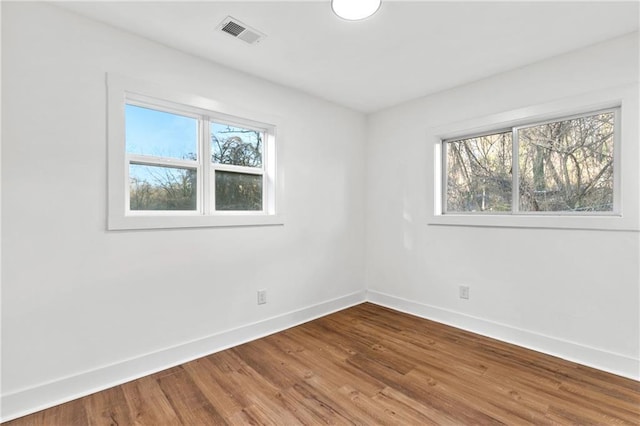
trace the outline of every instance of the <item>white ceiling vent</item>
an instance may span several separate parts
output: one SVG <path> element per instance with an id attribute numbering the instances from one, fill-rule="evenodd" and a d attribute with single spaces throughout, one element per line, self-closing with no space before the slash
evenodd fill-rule
<path id="1" fill-rule="evenodd" d="M 267 36 L 261 32 L 242 23 L 236 19 L 230 16 L 226 17 L 218 27 L 219 30 L 233 37 L 241 40 L 249 44 L 255 44 L 260 42 L 260 41 Z"/>

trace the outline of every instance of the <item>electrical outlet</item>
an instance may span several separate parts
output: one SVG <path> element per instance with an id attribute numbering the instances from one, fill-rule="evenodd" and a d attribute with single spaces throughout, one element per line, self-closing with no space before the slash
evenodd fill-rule
<path id="1" fill-rule="evenodd" d="M 469 299 L 469 286 L 460 286 L 459 289 L 459 297 L 462 299 Z"/>
<path id="2" fill-rule="evenodd" d="M 257 295 L 257 301 L 258 305 L 265 304 L 267 303 L 267 294 L 266 290 L 258 290 Z"/>

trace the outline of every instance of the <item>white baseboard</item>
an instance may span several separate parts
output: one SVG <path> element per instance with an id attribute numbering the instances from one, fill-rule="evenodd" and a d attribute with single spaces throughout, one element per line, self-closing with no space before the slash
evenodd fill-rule
<path id="1" fill-rule="evenodd" d="M 315 305 L 226 331 L 155 352 L 11 393 L 2 395 L 0 403 L 0 421 L 4 422 L 60 404 L 170 368 L 292 327 L 367 301 L 396 310 L 551 355 L 635 380 L 640 380 L 640 360 L 525 330 L 456 312 L 370 290 L 354 293 Z"/>
<path id="2" fill-rule="evenodd" d="M 275 333 L 352 306 L 365 302 L 366 291 L 360 291 L 342 297 L 226 331 L 127 360 L 11 393 L 2 395 L 0 405 L 0 421 L 4 422 L 60 404 L 146 376 L 186 362 Z"/>
<path id="3" fill-rule="evenodd" d="M 570 361 L 632 379 L 640 381 L 640 360 L 573 342 L 545 335 L 453 311 L 369 290 L 367 294 L 367 301 L 399 311 L 438 322 L 478 334 L 554 356 Z"/>

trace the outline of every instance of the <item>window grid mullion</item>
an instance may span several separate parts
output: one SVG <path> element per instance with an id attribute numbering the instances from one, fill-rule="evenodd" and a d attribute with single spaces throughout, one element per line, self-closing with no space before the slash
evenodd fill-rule
<path id="1" fill-rule="evenodd" d="M 162 167 L 186 169 L 197 169 L 198 165 L 198 161 L 176 159 L 134 154 L 126 154 L 126 160 L 128 164 L 148 165 Z"/>
<path id="2" fill-rule="evenodd" d="M 518 129 L 514 127 L 512 130 L 512 203 L 511 214 L 519 214 L 519 139 L 518 141 L 519 136 Z"/>
<path id="3" fill-rule="evenodd" d="M 126 213 L 130 212 L 130 201 L 131 189 L 130 172 L 130 168 L 131 162 L 128 156 L 125 153 L 125 159 L 124 176 L 125 174 L 124 182 L 125 192 L 124 190 L 125 201 L 124 199 L 125 211 Z"/>
<path id="4" fill-rule="evenodd" d="M 613 110 L 614 117 L 613 152 L 613 214 L 622 214 L 621 185 L 621 176 L 620 167 L 622 163 L 621 158 L 621 116 L 620 107 Z"/>
<path id="5" fill-rule="evenodd" d="M 262 144 L 262 151 L 261 168 L 263 171 L 266 170 L 266 165 L 270 160 L 269 158 L 268 135 L 265 131 L 261 132 Z M 266 212 L 268 209 L 268 192 L 270 184 L 267 180 L 267 174 L 263 172 L 262 177 L 262 212 Z"/>
<path id="6" fill-rule="evenodd" d="M 200 192 L 202 199 L 202 213 L 205 215 L 211 214 L 212 209 L 211 204 L 211 187 L 212 185 L 210 168 L 209 166 L 211 154 L 210 155 L 209 130 L 209 121 L 208 117 L 201 117 L 200 122 L 200 131 L 199 140 L 201 157 L 199 163 L 202 169 L 202 189 Z"/>
<path id="7" fill-rule="evenodd" d="M 441 164 L 442 175 L 441 177 L 442 183 L 441 200 L 442 206 L 442 210 L 446 215 L 447 211 L 448 199 L 447 200 L 448 192 L 448 157 L 449 143 L 443 141 L 441 149 L 442 149 Z"/>
<path id="8" fill-rule="evenodd" d="M 264 175 L 265 173 L 264 168 L 258 168 L 242 166 L 232 165 L 226 164 L 212 163 L 211 165 L 214 170 L 218 170 L 223 171 L 237 173 L 257 175 Z"/>

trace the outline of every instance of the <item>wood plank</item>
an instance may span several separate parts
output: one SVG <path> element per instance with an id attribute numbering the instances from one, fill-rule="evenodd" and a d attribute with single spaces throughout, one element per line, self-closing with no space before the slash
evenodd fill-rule
<path id="1" fill-rule="evenodd" d="M 117 386 L 91 395 L 85 398 L 84 404 L 87 416 L 87 424 L 91 426 L 96 425 L 117 425 L 132 424 L 133 422 L 129 414 L 129 410 L 125 396 L 121 386 Z"/>
<path id="2" fill-rule="evenodd" d="M 35 426 L 57 426 L 80 425 L 88 424 L 88 420 L 85 408 L 85 400 L 81 398 L 54 407 L 24 418 L 29 420 L 24 425 Z"/>
<path id="3" fill-rule="evenodd" d="M 175 374 L 167 375 L 158 379 L 158 383 L 163 392 L 180 420 L 181 424 L 188 425 L 222 425 L 227 424 L 225 420 L 216 410 L 205 397 L 202 392 L 191 379 L 182 367 L 177 367 Z"/>
<path id="4" fill-rule="evenodd" d="M 323 424 L 394 425 L 401 424 L 440 425 L 550 424 L 640 425 L 640 383 L 557 358 L 371 304 L 365 303 L 267 337 L 101 392 L 6 423 L 7 426 L 74 425 L 302 425 Z"/>
<path id="5" fill-rule="evenodd" d="M 126 399 L 130 415 L 132 421 L 131 425 L 145 425 L 154 424 L 161 425 L 180 424 L 179 417 L 178 417 L 170 402 L 160 387 L 157 378 L 153 376 L 148 376 L 137 380 L 133 381 L 120 386 Z"/>

